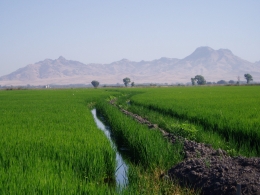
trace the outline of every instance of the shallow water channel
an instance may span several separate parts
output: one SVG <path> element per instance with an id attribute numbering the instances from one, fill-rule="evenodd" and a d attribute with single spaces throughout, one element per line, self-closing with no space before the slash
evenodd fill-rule
<path id="1" fill-rule="evenodd" d="M 98 128 L 102 130 L 104 132 L 106 136 L 109 140 L 112 146 L 116 152 L 116 156 L 117 166 L 115 176 L 116 180 L 116 184 L 118 188 L 122 188 L 126 186 L 128 182 L 127 174 L 128 168 L 128 167 L 123 159 L 121 154 L 119 152 L 116 145 L 111 137 L 111 135 L 109 127 L 105 125 L 104 124 L 97 116 L 96 109 L 92 109 L 91 112 L 93 116 Z"/>

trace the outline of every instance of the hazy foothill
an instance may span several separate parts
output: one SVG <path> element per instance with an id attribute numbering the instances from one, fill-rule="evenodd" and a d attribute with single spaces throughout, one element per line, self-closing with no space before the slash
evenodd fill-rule
<path id="1" fill-rule="evenodd" d="M 221 80 L 233 80 L 237 83 L 238 77 L 242 80 L 245 73 L 253 76 L 255 82 L 260 81 L 260 63 L 258 62 L 252 63 L 242 59 L 235 55 L 229 49 L 223 49 L 215 50 L 209 47 L 198 47 L 193 53 L 182 59 L 164 57 L 150 61 L 144 61 L 136 62 L 125 59 L 107 64 L 84 64 L 80 62 L 66 59 L 62 56 L 54 60 L 48 59 L 32 64 L 28 65 L 0 78 L 0 86 L 25 86 L 29 84 L 32 85 L 46 85 L 51 84 L 55 85 L 76 84 L 90 84 L 86 81 L 96 80 L 103 84 L 116 84 L 122 82 L 122 75 L 126 75 L 133 80 L 134 80 L 135 84 L 142 83 L 165 83 L 172 84 L 181 83 L 185 84 L 190 82 L 193 83 L 191 78 L 192 76 L 201 75 L 209 82 L 216 83 Z M 197 85 L 201 81 L 196 78 L 195 77 Z M 251 82 L 250 77 L 244 81 Z"/>

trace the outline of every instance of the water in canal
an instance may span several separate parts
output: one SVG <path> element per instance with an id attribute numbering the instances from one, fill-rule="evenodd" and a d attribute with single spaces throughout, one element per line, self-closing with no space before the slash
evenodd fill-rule
<path id="1" fill-rule="evenodd" d="M 121 155 L 117 149 L 117 148 L 111 137 L 111 135 L 109 127 L 105 125 L 104 124 L 97 116 L 96 109 L 92 109 L 91 112 L 98 127 L 100 129 L 104 132 L 106 136 L 109 140 L 112 146 L 115 150 L 116 152 L 116 156 L 117 166 L 115 175 L 116 179 L 116 183 L 117 187 L 121 189 L 125 186 L 127 185 L 128 181 L 127 174 L 128 168 L 126 164 Z"/>

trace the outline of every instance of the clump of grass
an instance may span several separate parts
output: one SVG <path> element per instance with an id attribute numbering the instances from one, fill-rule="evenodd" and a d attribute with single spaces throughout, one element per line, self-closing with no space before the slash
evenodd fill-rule
<path id="1" fill-rule="evenodd" d="M 143 194 L 147 195 L 154 194 L 172 194 L 189 195 L 193 195 L 200 194 L 199 191 L 193 189 L 188 187 L 180 186 L 178 182 L 179 181 L 174 181 L 170 179 L 167 175 L 167 172 L 159 168 L 158 167 L 148 171 L 142 168 L 144 167 L 140 166 L 135 166 L 131 165 L 129 168 L 129 172 L 128 176 L 130 184 L 130 185 L 126 187 L 127 188 L 123 190 L 122 194 Z"/>

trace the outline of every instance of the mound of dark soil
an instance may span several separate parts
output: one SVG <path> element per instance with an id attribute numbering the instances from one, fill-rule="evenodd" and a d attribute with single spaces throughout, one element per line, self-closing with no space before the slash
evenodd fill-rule
<path id="1" fill-rule="evenodd" d="M 185 160 L 177 165 L 173 167 L 168 171 L 168 175 L 170 178 L 177 179 L 183 184 L 188 184 L 197 189 L 201 189 L 202 194 L 209 195 L 222 195 L 227 194 L 236 195 L 238 185 L 242 186 L 241 187 L 241 194 L 249 194 L 256 195 L 260 194 L 260 158 L 231 157 L 227 155 L 227 153 L 221 149 L 215 150 L 208 145 L 187 140 L 185 140 L 184 143 L 185 156 Z M 169 135 L 173 142 L 177 139 L 173 136 Z"/>

